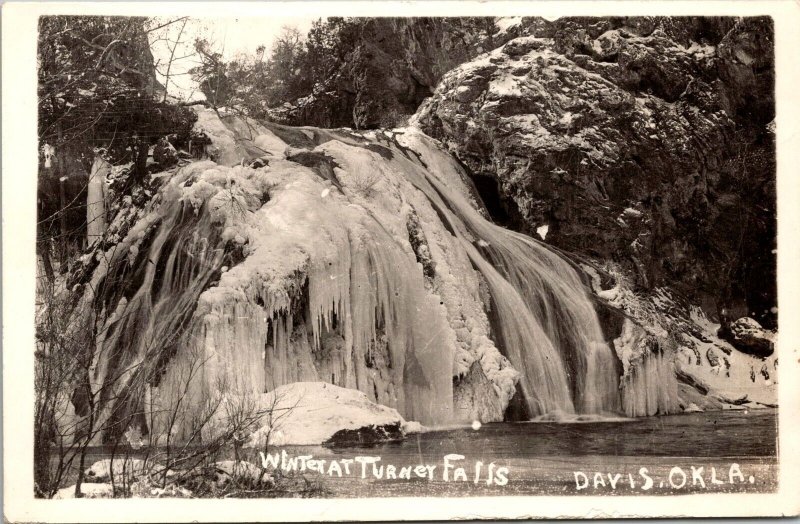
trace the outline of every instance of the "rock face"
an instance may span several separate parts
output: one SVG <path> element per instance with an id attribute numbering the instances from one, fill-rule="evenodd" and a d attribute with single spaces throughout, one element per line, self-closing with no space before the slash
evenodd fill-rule
<path id="1" fill-rule="evenodd" d="M 522 26 L 519 20 L 510 21 L 498 28 L 494 18 L 455 17 L 451 18 L 375 18 L 353 19 L 346 22 L 338 37 L 346 53 L 337 69 L 327 78 L 322 80 L 308 96 L 271 110 L 270 117 L 276 121 L 292 125 L 310 125 L 324 127 L 337 127 L 344 126 L 365 129 L 380 127 L 393 127 L 404 118 L 413 114 L 423 99 L 431 95 L 442 75 L 457 65 L 504 42 L 515 35 Z"/>
<path id="2" fill-rule="evenodd" d="M 428 134 L 441 140 L 470 170 L 495 220 L 531 234 L 539 227 L 549 226 L 547 241 L 567 250 L 601 259 L 619 261 L 637 276 L 637 285 L 650 289 L 667 283 L 702 304 L 711 314 L 722 308 L 750 311 L 765 324 L 774 324 L 775 282 L 775 206 L 774 137 L 767 127 L 774 117 L 772 27 L 770 19 L 682 19 L 664 18 L 590 19 L 568 18 L 519 30 L 526 34 L 447 73 L 433 96 L 424 103 L 413 120 Z"/>
<path id="3" fill-rule="evenodd" d="M 759 356 L 742 351 L 724 336 L 725 328 L 710 320 L 701 309 L 667 287 L 658 288 L 651 294 L 636 292 L 628 274 L 614 264 L 608 264 L 599 271 L 587 266 L 583 267 L 591 277 L 592 285 L 602 311 L 601 319 L 622 365 L 621 382 L 625 387 L 624 406 L 627 413 L 635 412 L 651 414 L 660 412 L 659 406 L 674 401 L 685 411 L 774 407 L 777 403 L 777 355 Z M 761 329 L 766 337 L 774 335 Z"/>
<path id="4" fill-rule="evenodd" d="M 459 379 L 454 385 L 454 407 L 457 412 L 473 412 L 476 420 L 491 421 L 494 413 L 502 412 L 505 406 L 501 406 L 498 398 L 493 393 L 493 385 L 486 377 L 478 362 L 474 362 L 470 368 L 469 372 Z"/>

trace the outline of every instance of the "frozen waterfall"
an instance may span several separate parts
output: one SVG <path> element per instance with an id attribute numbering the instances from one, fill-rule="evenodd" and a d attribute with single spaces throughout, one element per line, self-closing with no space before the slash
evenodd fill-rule
<path id="1" fill-rule="evenodd" d="M 611 348 L 606 343 L 586 286 L 571 263 L 539 241 L 495 225 L 483 218 L 461 193 L 447 186 L 437 175 L 443 171 L 455 169 L 451 160 L 440 151 L 426 147 L 426 141 L 418 140 L 413 145 L 421 151 L 422 166 L 408 167 L 417 174 L 412 179 L 450 223 L 456 235 L 475 266 L 489 283 L 499 345 L 516 368 L 522 371 L 520 384 L 530 417 L 556 411 L 590 413 L 616 412 L 620 409 L 618 374 Z"/>
<path id="2" fill-rule="evenodd" d="M 258 399 L 278 386 L 301 381 L 327 382 L 364 392 L 371 401 L 397 408 L 404 418 L 434 426 L 462 420 L 501 420 L 514 394 L 518 396 L 528 418 L 551 413 L 637 413 L 637 402 L 652 412 L 652 402 L 624 395 L 620 388 L 621 364 L 604 338 L 586 283 L 574 264 L 539 240 L 501 228 L 483 217 L 470 197 L 461 166 L 438 145 L 417 130 L 360 135 L 305 129 L 282 138 L 300 136 L 305 145 L 300 156 L 267 128 L 253 124 L 254 143 L 271 144 L 267 166 L 252 168 L 240 165 L 241 144 L 221 155 L 231 166 L 196 161 L 166 179 L 158 193 L 137 216 L 127 233 L 105 252 L 95 251 L 98 262 L 76 313 L 97 330 L 89 387 L 95 388 L 104 417 L 122 428 L 134 423 L 189 440 L 211 399 Z M 649 378 L 667 367 L 645 359 L 646 369 L 622 385 L 637 391 L 648 388 Z M 234 135 L 241 123 L 214 122 L 216 132 Z"/>

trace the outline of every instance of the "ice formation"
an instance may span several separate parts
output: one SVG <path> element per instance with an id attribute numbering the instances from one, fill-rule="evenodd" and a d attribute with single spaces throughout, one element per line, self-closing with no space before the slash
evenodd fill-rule
<path id="1" fill-rule="evenodd" d="M 489 284 L 495 337 L 516 369 L 522 372 L 519 383 L 530 417 L 554 411 L 596 413 L 619 410 L 618 384 L 613 353 L 606 343 L 586 287 L 575 267 L 563 257 L 538 241 L 495 225 L 483 218 L 469 203 L 462 193 L 447 184 L 448 178 L 440 178 L 442 173 L 458 171 L 452 159 L 420 134 L 411 134 L 414 149 L 421 151 L 421 160 L 426 169 L 419 170 L 431 189 L 420 183 L 420 188 L 448 219 L 457 238 L 475 266 Z"/>
<path id="2" fill-rule="evenodd" d="M 112 166 L 98 155 L 94 160 L 87 186 L 87 239 L 89 244 L 102 237 L 106 226 L 106 212 L 105 205 L 107 177 L 110 171 Z"/>
<path id="3" fill-rule="evenodd" d="M 674 352 L 666 345 L 658 345 L 658 338 L 649 337 L 646 331 L 638 327 L 629 319 L 625 319 L 620 337 L 616 339 L 614 343 L 626 368 L 622 378 L 622 391 L 623 411 L 630 416 L 648 416 L 676 412 L 678 404 L 678 384 L 676 378 L 674 363 Z"/>
<path id="4" fill-rule="evenodd" d="M 189 439 L 211 403 L 209 399 L 261 399 L 272 390 L 296 382 L 325 382 L 363 392 L 369 401 L 394 408 L 406 419 L 433 426 L 462 421 L 501 421 L 512 397 L 518 395 L 528 418 L 552 412 L 573 413 L 620 412 L 619 362 L 605 339 L 580 270 L 541 241 L 500 228 L 485 219 L 470 196 L 469 181 L 455 160 L 416 128 L 362 134 L 306 128 L 267 127 L 251 121 L 201 111 L 200 125 L 213 142 L 212 161 L 195 162 L 163 178 L 163 186 L 128 232 L 112 248 L 96 252 L 97 266 L 79 308 L 97 327 L 96 360 L 90 371 L 92 387 L 100 389 L 104 416 L 125 426 L 135 420 L 153 431 Z M 665 371 L 657 361 L 644 367 L 647 377 Z M 258 156 L 263 168 L 245 165 Z"/>

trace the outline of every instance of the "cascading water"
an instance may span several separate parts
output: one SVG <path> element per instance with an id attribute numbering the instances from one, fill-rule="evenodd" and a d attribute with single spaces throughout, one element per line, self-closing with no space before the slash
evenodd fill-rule
<path id="1" fill-rule="evenodd" d="M 471 260 L 489 283 L 493 305 L 498 308 L 495 316 L 506 355 L 517 368 L 523 371 L 520 384 L 530 416 L 556 411 L 591 413 L 615 412 L 620 409 L 619 388 L 614 355 L 605 340 L 595 311 L 585 286 L 577 272 L 570 263 L 538 241 L 495 225 L 483 218 L 461 193 L 442 183 L 436 176 L 437 169 L 453 169 L 452 160 L 437 158 L 440 152 L 425 148 L 427 162 L 413 170 L 420 176 L 410 178 L 448 220 Z M 420 140 L 415 147 L 423 149 L 425 144 Z"/>
<path id="2" fill-rule="evenodd" d="M 500 420 L 515 391 L 520 392 L 528 418 L 549 413 L 604 413 L 622 410 L 618 362 L 605 340 L 587 289 L 576 267 L 541 242 L 490 223 L 467 198 L 460 166 L 429 139 L 413 129 L 401 136 L 366 138 L 304 129 L 303 140 L 318 140 L 303 160 L 322 158 L 329 166 L 324 173 L 286 158 L 281 140 L 264 127 L 252 126 L 253 142 L 275 146 L 267 168 L 225 167 L 209 162 L 192 163 L 171 177 L 130 232 L 104 256 L 84 294 L 82 311 L 96 311 L 98 328 L 96 362 L 92 369 L 93 388 L 110 392 L 103 398 L 108 419 L 137 412 L 149 413 L 148 430 L 190 438 L 212 396 L 255 397 L 291 382 L 322 381 L 362 391 L 374 402 L 397 408 L 404 417 L 435 426 L 458 420 Z M 480 387 L 485 399 L 454 393 L 464 387 Z M 626 379 L 640 389 L 652 371 Z M 180 422 L 163 415 L 174 411 L 180 403 Z M 456 410 L 454 395 L 469 402 Z M 625 406 L 638 402 L 626 395 Z M 369 189 L 378 180 L 381 191 Z"/>
<path id="3" fill-rule="evenodd" d="M 367 392 L 377 402 L 395 407 L 410 418 L 429 422 L 452 419 L 452 336 L 438 300 L 427 292 L 413 254 L 403 250 L 372 216 L 345 207 L 333 194 L 319 199 L 318 179 L 306 169 L 284 176 L 289 185 L 239 226 L 241 235 L 251 236 L 250 256 L 241 264 L 223 273 L 219 287 L 209 289 L 199 304 L 191 334 L 184 341 L 184 352 L 170 363 L 155 396 L 162 401 L 180 395 L 187 375 L 200 354 L 205 371 L 200 393 L 192 398 L 208 398 L 221 389 L 231 396 L 257 395 L 291 382 L 324 381 Z M 179 430 L 185 437 L 190 420 Z M 198 405 L 195 400 L 186 402 L 187 406 Z M 172 182 L 181 187 L 180 179 Z"/>
<path id="4" fill-rule="evenodd" d="M 182 341 L 181 334 L 191 319 L 199 297 L 229 257 L 211 213 L 198 213 L 199 220 L 188 205 L 167 197 L 167 201 L 134 228 L 123 241 L 98 256 L 100 262 L 77 310 L 76 328 L 94 322 L 97 326 L 92 344 L 94 350 L 88 353 L 84 390 L 73 398 L 77 414 L 93 411 L 92 431 L 97 433 L 96 440 L 119 434 L 143 415 L 142 406 L 149 384 L 156 380 L 159 369 L 177 350 Z M 134 243 L 150 236 L 149 249 L 140 252 Z"/>

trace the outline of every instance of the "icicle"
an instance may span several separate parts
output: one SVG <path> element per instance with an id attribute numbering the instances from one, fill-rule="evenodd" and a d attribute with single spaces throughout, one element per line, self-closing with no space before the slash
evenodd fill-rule
<path id="1" fill-rule="evenodd" d="M 674 413 L 679 411 L 678 391 L 673 356 L 659 348 L 657 352 L 646 352 L 634 364 L 622 381 L 623 399 L 625 414 L 632 417 Z"/>
<path id="2" fill-rule="evenodd" d="M 497 406 L 506 405 L 520 373 L 520 386 L 531 417 L 553 411 L 599 413 L 624 409 L 629 413 L 664 412 L 672 407 L 671 361 L 663 352 L 646 358 L 627 375 L 620 395 L 617 360 L 605 342 L 591 301 L 580 275 L 571 263 L 542 243 L 491 224 L 467 201 L 458 169 L 442 152 L 422 151 L 425 163 L 398 149 L 390 160 L 334 140 L 321 147 L 337 148 L 345 176 L 360 177 L 380 164 L 394 180 L 384 202 L 373 196 L 375 207 L 400 200 L 401 204 L 377 211 L 357 198 L 332 189 L 309 169 L 279 158 L 270 163 L 270 170 L 231 169 L 204 162 L 193 164 L 176 174 L 162 192 L 161 223 L 149 242 L 146 255 L 135 256 L 140 287 L 130 296 L 119 321 L 113 321 L 100 343 L 126 357 L 119 364 L 108 359 L 97 363 L 94 379 L 101 384 L 117 365 L 153 360 L 153 367 L 163 373 L 156 397 L 167 404 L 185 387 L 189 391 L 180 430 L 187 433 L 202 412 L 202 401 L 216 394 L 258 394 L 291 382 L 322 380 L 361 390 L 376 401 L 397 408 L 405 418 L 433 426 L 453 420 L 453 377 L 474 361 L 502 378 Z M 408 241 L 405 219 L 392 223 L 385 211 L 404 213 L 407 192 L 413 191 L 414 204 L 440 216 L 444 238 L 429 237 L 433 253 L 452 248 L 458 255 L 458 271 L 468 271 L 476 288 L 479 274 L 488 288 L 467 298 L 483 316 L 478 329 L 474 318 L 463 318 L 452 297 L 432 293 L 441 283 L 427 281 Z M 488 337 L 489 326 L 479 301 L 491 297 L 494 339 L 512 364 L 501 357 Z M 94 284 L 124 267 L 119 256 L 108 262 L 101 261 Z M 233 244 L 243 257 L 223 272 L 223 255 Z M 199 359 L 203 370 L 190 385 L 181 386 L 188 368 Z M 136 329 L 142 340 L 117 335 Z M 144 340 L 163 342 L 149 353 Z M 109 309 L 119 303 L 118 296 L 104 302 Z M 458 286 L 457 276 L 443 285 Z M 264 203 L 265 188 L 270 187 L 269 201 Z M 96 299 L 87 291 L 88 304 Z"/>
<path id="3" fill-rule="evenodd" d="M 330 255 L 319 260 L 312 260 L 312 266 L 309 273 L 309 293 L 310 309 L 312 317 L 312 329 L 315 348 L 319 349 L 320 336 L 324 329 L 334 329 L 333 320 L 335 316 L 341 322 L 349 311 L 350 281 L 350 245 L 346 234 L 341 234 L 336 238 L 332 239 L 335 245 L 335 252 Z"/>
<path id="4" fill-rule="evenodd" d="M 89 246 L 95 241 L 102 237 L 106 228 L 106 210 L 105 206 L 106 190 L 106 179 L 111 169 L 111 165 L 100 156 L 95 156 L 91 170 L 87 188 L 87 238 Z"/>

